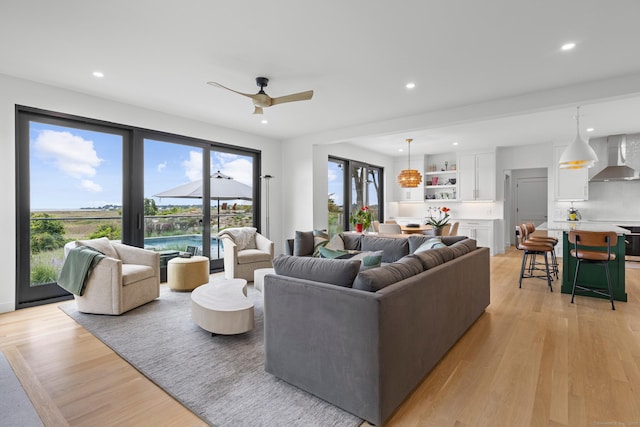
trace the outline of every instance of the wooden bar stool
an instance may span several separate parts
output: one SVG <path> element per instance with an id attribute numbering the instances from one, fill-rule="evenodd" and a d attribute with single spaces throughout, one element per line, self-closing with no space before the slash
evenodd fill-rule
<path id="1" fill-rule="evenodd" d="M 547 254 L 553 251 L 553 245 L 545 242 L 535 242 L 527 239 L 528 235 L 526 224 L 522 224 L 518 227 L 519 234 L 516 248 L 523 251 L 523 257 L 520 274 L 519 285 L 520 289 L 522 286 L 522 278 L 535 278 L 546 279 L 550 291 L 553 292 L 552 285 L 552 280 L 549 260 Z M 545 269 L 536 268 L 536 263 L 530 260 L 529 268 L 527 270 L 526 268 L 529 257 L 535 257 L 536 255 L 540 255 L 544 256 L 544 261 Z M 539 270 L 545 271 L 545 275 L 536 274 L 534 273 Z M 528 270 L 528 274 L 524 272 Z"/>
<path id="2" fill-rule="evenodd" d="M 612 253 L 611 248 L 617 246 L 617 234 L 614 232 L 599 232 L 571 230 L 569 233 L 569 242 L 575 246 L 570 250 L 570 254 L 577 259 L 576 269 L 573 282 L 571 303 L 574 303 L 575 289 L 591 292 L 603 296 L 609 297 L 611 304 L 612 310 L 615 310 L 612 287 L 608 263 L 616 258 L 615 253 Z M 583 263 L 603 265 L 605 269 L 607 281 L 608 294 L 601 289 L 578 284 L 578 278 L 580 267 Z M 606 253 L 601 249 L 606 247 Z"/>

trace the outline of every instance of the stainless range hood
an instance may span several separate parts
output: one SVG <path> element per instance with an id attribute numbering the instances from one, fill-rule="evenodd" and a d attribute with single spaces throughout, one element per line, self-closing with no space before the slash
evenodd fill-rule
<path id="1" fill-rule="evenodd" d="M 600 162 L 605 162 L 606 167 L 599 172 L 589 180 L 593 182 L 614 181 L 632 180 L 639 179 L 638 174 L 634 169 L 625 164 L 626 135 L 612 135 L 607 137 L 606 142 L 606 158 L 600 158 Z"/>

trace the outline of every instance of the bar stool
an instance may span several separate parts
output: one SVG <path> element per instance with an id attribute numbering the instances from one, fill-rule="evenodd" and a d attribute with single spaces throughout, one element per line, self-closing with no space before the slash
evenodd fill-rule
<path id="1" fill-rule="evenodd" d="M 591 292 L 603 296 L 609 297 L 611 304 L 612 310 L 615 310 L 611 281 L 608 262 L 615 260 L 616 256 L 611 252 L 611 246 L 616 247 L 618 235 L 614 232 L 600 232 L 571 230 L 569 233 L 569 242 L 575 246 L 570 250 L 570 254 L 577 259 L 576 269 L 573 282 L 571 303 L 574 303 L 575 289 Z M 601 289 L 578 284 L 578 280 L 579 270 L 582 263 L 604 265 L 607 280 L 608 294 Z M 604 247 L 608 248 L 606 252 L 601 250 Z M 600 247 L 600 250 L 595 249 Z"/>
<path id="2" fill-rule="evenodd" d="M 546 279 L 550 291 L 553 292 L 552 285 L 551 271 L 547 254 L 553 251 L 553 245 L 545 242 L 536 242 L 527 239 L 528 235 L 526 224 L 521 224 L 518 228 L 519 234 L 517 244 L 517 249 L 522 250 L 523 254 L 519 283 L 519 287 L 522 288 L 522 278 L 535 278 Z M 543 269 L 537 268 L 535 262 L 530 262 L 527 275 L 525 272 L 525 268 L 527 264 L 527 261 L 530 256 L 534 257 L 537 255 L 543 255 L 545 263 L 544 275 L 536 275 L 535 271 Z"/>
<path id="3" fill-rule="evenodd" d="M 555 248 L 558 243 L 558 239 L 554 237 L 544 236 L 533 236 L 532 234 L 535 230 L 535 225 L 532 223 L 526 223 L 525 225 L 527 229 L 527 239 L 534 242 L 545 242 L 553 245 L 554 250 L 551 251 L 551 261 L 553 269 L 553 274 L 557 280 L 559 276 L 559 266 L 556 255 Z M 535 263 L 535 257 L 534 260 Z"/>

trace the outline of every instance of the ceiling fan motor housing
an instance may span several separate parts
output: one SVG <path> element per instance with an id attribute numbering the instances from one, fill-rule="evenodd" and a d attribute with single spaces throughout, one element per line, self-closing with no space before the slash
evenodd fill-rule
<path id="1" fill-rule="evenodd" d="M 269 79 L 265 77 L 257 77 L 256 80 L 257 86 L 259 86 L 262 90 L 262 88 L 267 86 L 268 84 Z"/>

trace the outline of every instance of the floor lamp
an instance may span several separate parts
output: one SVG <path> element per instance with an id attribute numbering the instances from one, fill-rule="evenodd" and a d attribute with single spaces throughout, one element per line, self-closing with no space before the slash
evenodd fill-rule
<path id="1" fill-rule="evenodd" d="M 269 240 L 270 238 L 270 209 L 269 205 L 270 201 L 269 186 L 269 182 L 273 177 L 272 175 L 266 174 L 268 175 L 264 175 L 260 177 L 265 180 L 266 184 L 266 236 Z"/>

